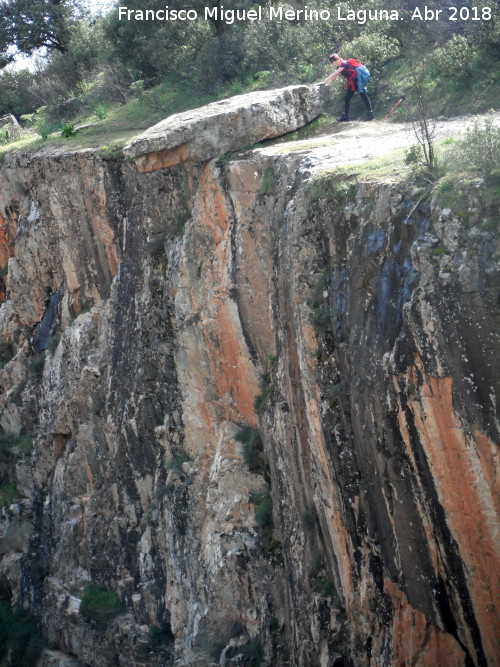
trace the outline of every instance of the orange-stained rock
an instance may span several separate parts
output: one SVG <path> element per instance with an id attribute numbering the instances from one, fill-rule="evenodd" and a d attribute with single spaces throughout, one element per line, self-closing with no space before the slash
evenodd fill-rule
<path id="1" fill-rule="evenodd" d="M 468 587 L 479 626 L 484 649 L 490 663 L 494 664 L 500 650 L 500 638 L 498 630 L 500 626 L 500 583 L 497 575 L 500 570 L 498 531 L 498 518 L 497 455 L 488 438 L 476 430 L 473 436 L 463 425 L 455 414 L 452 399 L 452 380 L 448 377 L 426 377 L 420 389 L 420 396 L 412 398 L 409 402 L 419 438 L 427 457 L 441 505 L 444 509 L 447 523 L 464 564 Z M 404 416 L 400 411 L 400 423 L 404 426 Z"/>
<path id="2" fill-rule="evenodd" d="M 410 665 L 421 667 L 434 667 L 441 665 L 448 667 L 461 667 L 465 665 L 465 654 L 456 639 L 449 634 L 443 632 L 429 622 L 422 613 L 410 606 L 406 597 L 390 580 L 385 580 L 385 588 L 391 599 L 393 612 L 392 629 L 393 638 L 392 642 L 394 658 L 392 664 L 396 667 L 406 667 Z"/>

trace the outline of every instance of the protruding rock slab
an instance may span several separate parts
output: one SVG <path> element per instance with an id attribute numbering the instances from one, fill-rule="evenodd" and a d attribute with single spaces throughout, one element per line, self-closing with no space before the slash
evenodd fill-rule
<path id="1" fill-rule="evenodd" d="M 169 167 L 185 161 L 202 162 L 266 139 L 277 137 L 300 128 L 318 116 L 322 110 L 321 87 L 300 85 L 269 91 L 259 91 L 222 100 L 197 109 L 173 115 L 149 129 L 125 147 L 124 152 L 127 157 L 135 158 L 139 171 L 146 172 Z"/>

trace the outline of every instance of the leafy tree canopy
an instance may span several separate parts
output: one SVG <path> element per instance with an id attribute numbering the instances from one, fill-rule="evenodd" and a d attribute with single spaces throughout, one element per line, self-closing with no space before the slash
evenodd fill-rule
<path id="1" fill-rule="evenodd" d="M 70 35 L 70 27 L 77 8 L 77 0 L 0 0 L 0 67 L 4 67 L 14 60 L 15 56 L 20 53 L 31 55 L 38 49 L 43 47 L 63 53 L 67 52 Z"/>

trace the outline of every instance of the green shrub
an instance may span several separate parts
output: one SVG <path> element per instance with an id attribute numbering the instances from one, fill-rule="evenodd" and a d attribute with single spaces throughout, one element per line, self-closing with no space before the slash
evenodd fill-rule
<path id="1" fill-rule="evenodd" d="M 165 466 L 167 470 L 181 470 L 183 463 L 191 461 L 191 457 L 189 455 L 186 451 L 182 451 L 177 455 L 175 456 L 166 463 Z"/>
<path id="2" fill-rule="evenodd" d="M 37 113 L 36 128 L 38 133 L 43 140 L 47 139 L 49 135 L 56 132 L 61 130 L 61 125 L 60 121 L 51 121 L 47 120 L 44 116 L 38 117 Z"/>
<path id="3" fill-rule="evenodd" d="M 169 646 L 173 643 L 174 639 L 173 635 L 170 629 L 166 629 L 155 626 L 149 628 L 148 636 L 148 640 L 140 646 L 141 653 L 145 653 L 157 651 Z"/>
<path id="4" fill-rule="evenodd" d="M 317 334 L 321 336 L 331 331 L 331 319 L 330 310 L 323 293 L 328 290 L 327 272 L 323 270 L 323 275 L 314 285 L 311 291 L 311 295 L 306 303 L 313 309 L 311 316 L 311 323 Z"/>
<path id="5" fill-rule="evenodd" d="M 20 435 L 16 445 L 22 452 L 26 454 L 31 452 L 33 448 L 33 442 L 32 435 L 28 433 Z"/>
<path id="6" fill-rule="evenodd" d="M 38 560 L 34 560 L 31 564 L 31 573 L 34 581 L 39 584 L 47 577 L 50 572 L 50 568 L 45 564 Z"/>
<path id="7" fill-rule="evenodd" d="M 129 89 L 132 95 L 137 96 L 141 96 L 139 95 L 143 92 L 145 88 L 145 84 L 144 80 L 140 79 L 135 81 L 130 84 Z"/>
<path id="8" fill-rule="evenodd" d="M 22 114 L 19 119 L 22 125 L 26 127 L 31 127 L 33 124 L 35 120 L 35 113 L 29 113 L 27 114 Z"/>
<path id="9" fill-rule="evenodd" d="M 328 288 L 327 277 L 326 272 L 324 272 L 322 277 L 315 283 L 311 291 L 311 295 L 307 301 L 307 303 L 311 308 L 315 309 L 321 306 L 324 300 L 323 293 Z"/>
<path id="10" fill-rule="evenodd" d="M 243 457 L 251 472 L 258 473 L 262 473 L 264 465 L 263 458 L 263 444 L 259 431 L 251 426 L 245 425 L 235 434 L 235 439 L 239 442 L 243 444 Z"/>
<path id="11" fill-rule="evenodd" d="M 261 189 L 261 193 L 266 196 L 275 194 L 276 190 L 276 179 L 273 167 L 267 167 L 263 172 Z"/>
<path id="12" fill-rule="evenodd" d="M 334 400 L 338 398 L 341 393 L 342 386 L 340 382 L 336 382 L 338 383 L 331 383 L 328 387 L 325 393 L 326 398 L 329 400 Z"/>
<path id="13" fill-rule="evenodd" d="M 431 255 L 435 257 L 438 257 L 448 252 L 448 250 L 444 247 L 436 247 L 431 250 Z"/>
<path id="14" fill-rule="evenodd" d="M 260 492 L 252 492 L 250 495 L 250 502 L 255 505 L 255 511 L 254 516 L 256 524 L 264 530 L 268 530 L 273 528 L 272 501 L 270 494 L 266 491 L 262 491 Z"/>
<path id="15" fill-rule="evenodd" d="M 17 447 L 22 453 L 26 454 L 32 452 L 32 435 L 28 433 L 17 435 L 3 431 L 0 434 L 0 452 L 3 451 L 10 450 Z"/>
<path id="16" fill-rule="evenodd" d="M 75 137 L 78 132 L 73 124 L 65 124 L 62 129 L 62 135 L 66 138 Z"/>
<path id="17" fill-rule="evenodd" d="M 322 557 L 317 553 L 315 553 L 311 561 L 311 563 L 308 569 L 308 577 L 310 580 L 318 577 L 323 567 Z"/>
<path id="18" fill-rule="evenodd" d="M 476 120 L 473 126 L 467 130 L 463 138 L 457 142 L 454 148 L 450 151 L 449 158 L 452 167 L 457 170 L 464 170 L 477 169 L 483 176 L 487 177 L 496 170 L 500 168 L 500 127 L 495 127 L 492 116 L 482 121 Z"/>
<path id="19" fill-rule="evenodd" d="M 408 166 L 415 169 L 420 168 L 424 162 L 424 159 L 422 147 L 418 144 L 412 144 L 409 148 L 405 150 L 404 163 Z"/>
<path id="20" fill-rule="evenodd" d="M 315 330 L 318 335 L 326 335 L 331 329 L 331 320 L 329 307 L 326 304 L 321 306 L 314 310 L 312 315 L 311 322 Z"/>
<path id="21" fill-rule="evenodd" d="M 326 569 L 323 560 L 317 552 L 311 562 L 308 572 L 308 578 L 311 584 L 313 591 L 324 597 L 333 598 L 334 604 L 339 604 L 339 599 L 333 581 L 327 575 Z"/>
<path id="22" fill-rule="evenodd" d="M 26 386 L 27 382 L 24 378 L 18 384 L 13 387 L 10 394 L 10 398 L 11 402 L 17 405 L 22 404 L 22 395 Z"/>
<path id="23" fill-rule="evenodd" d="M 264 661 L 264 653 L 261 641 L 258 637 L 252 639 L 242 647 L 235 647 L 232 652 L 236 655 L 242 655 L 243 659 L 242 664 L 247 665 L 250 667 L 260 667 Z"/>
<path id="24" fill-rule="evenodd" d="M 279 629 L 280 625 L 279 619 L 275 617 L 271 617 L 269 624 L 269 629 L 271 633 L 275 632 Z"/>
<path id="25" fill-rule="evenodd" d="M 0 664 L 5 665 L 14 665 L 18 667 L 31 667 L 36 664 L 42 645 L 41 636 L 34 618 L 28 613 L 19 609 L 14 609 L 6 602 L 0 599 Z"/>
<path id="26" fill-rule="evenodd" d="M 14 356 L 14 350 L 13 346 L 9 343 L 4 341 L 0 343 L 0 367 L 2 367 L 12 360 Z"/>
<path id="27" fill-rule="evenodd" d="M 6 506 L 10 505 L 15 499 L 18 495 L 17 489 L 15 487 L 11 482 L 5 482 L 0 485 L 0 508 Z"/>
<path id="28" fill-rule="evenodd" d="M 259 394 L 255 396 L 254 403 L 254 409 L 257 414 L 263 414 L 266 407 L 267 401 L 272 392 L 273 387 L 272 384 L 272 379 L 270 373 L 266 372 L 261 374 L 261 390 Z"/>
<path id="29" fill-rule="evenodd" d="M 341 53 L 349 51 L 356 54 L 359 61 L 367 64 L 371 70 L 379 68 L 386 62 L 393 59 L 399 55 L 401 48 L 396 40 L 388 36 L 379 34 L 365 32 L 353 40 L 349 40 L 349 43 L 345 45 L 345 49 L 338 52 Z"/>
<path id="30" fill-rule="evenodd" d="M 317 514 L 316 509 L 313 503 L 306 506 L 302 514 L 302 522 L 303 526 L 306 531 L 310 532 L 314 530 L 317 524 Z"/>
<path id="31" fill-rule="evenodd" d="M 45 351 L 41 351 L 43 352 L 38 353 L 29 368 L 30 375 L 34 378 L 39 380 L 43 377 L 43 373 L 45 362 Z"/>
<path id="32" fill-rule="evenodd" d="M 108 113 L 108 112 L 105 106 L 101 105 L 97 105 L 94 109 L 94 114 L 98 119 L 99 120 L 103 120 L 107 117 Z"/>
<path id="33" fill-rule="evenodd" d="M 335 587 L 333 583 L 330 579 L 326 578 L 320 578 L 315 581 L 313 587 L 314 591 L 321 595 L 323 597 L 335 598 L 337 596 Z"/>
<path id="34" fill-rule="evenodd" d="M 80 607 L 80 613 L 86 620 L 94 623 L 101 629 L 105 628 L 108 623 L 121 611 L 122 606 L 119 598 L 116 592 L 108 590 L 98 586 L 93 585 L 89 585 L 85 590 L 82 595 Z"/>
<path id="35" fill-rule="evenodd" d="M 444 46 L 435 50 L 432 55 L 432 62 L 439 63 L 439 76 L 443 77 L 443 83 L 446 78 L 453 79 L 466 79 L 471 75 L 475 57 L 477 53 L 476 50 L 467 38 L 462 35 L 454 34 L 446 43 Z"/>

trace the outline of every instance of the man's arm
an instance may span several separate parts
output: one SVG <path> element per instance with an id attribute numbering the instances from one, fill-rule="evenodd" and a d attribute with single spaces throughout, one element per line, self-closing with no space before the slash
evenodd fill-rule
<path id="1" fill-rule="evenodd" d="M 337 68 L 331 75 L 330 74 L 324 82 L 324 85 L 330 85 L 341 72 L 346 68 L 343 67 L 339 67 L 341 68 Z"/>

